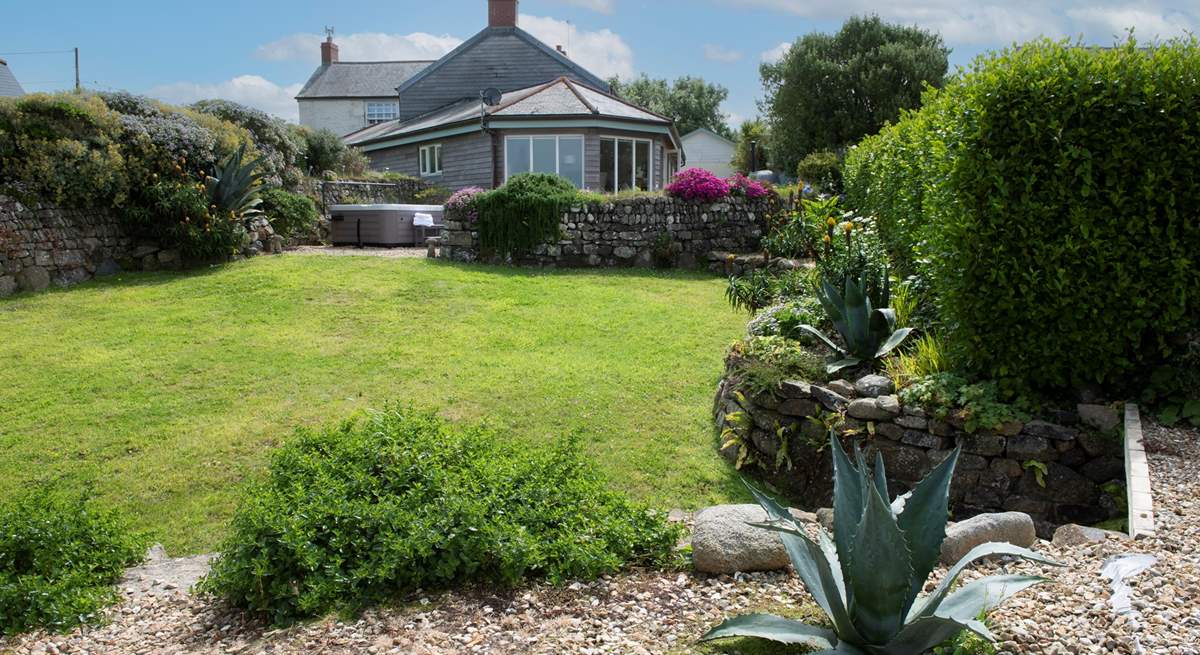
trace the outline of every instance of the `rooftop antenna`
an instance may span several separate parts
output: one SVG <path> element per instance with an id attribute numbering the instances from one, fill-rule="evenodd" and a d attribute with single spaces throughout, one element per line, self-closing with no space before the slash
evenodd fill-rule
<path id="1" fill-rule="evenodd" d="M 327 37 L 327 41 L 332 42 L 335 32 L 335 28 L 332 26 L 325 26 L 324 30 Z"/>

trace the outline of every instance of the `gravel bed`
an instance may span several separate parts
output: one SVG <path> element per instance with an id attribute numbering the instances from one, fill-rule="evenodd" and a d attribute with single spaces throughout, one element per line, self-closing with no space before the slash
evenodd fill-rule
<path id="1" fill-rule="evenodd" d="M 712 577 L 684 572 L 634 572 L 564 587 L 537 585 L 514 591 L 474 589 L 408 598 L 404 605 L 368 611 L 357 620 L 341 621 L 333 618 L 277 631 L 208 599 L 169 594 L 150 596 L 129 591 L 127 601 L 111 609 L 108 624 L 63 635 L 34 634 L 0 641 L 0 651 L 20 655 L 51 653 L 346 653 L 440 655 L 451 653 L 681 655 L 695 652 L 694 639 L 728 614 L 768 611 L 815 618 L 811 601 L 796 578 L 780 573 Z M 1200 431 L 1162 428 L 1148 423 L 1146 431 L 1158 514 L 1157 537 L 1136 540 L 1112 538 L 1103 543 L 1065 549 L 1044 542 L 1034 547 L 1069 566 L 1045 567 L 1023 563 L 992 563 L 965 574 L 964 580 L 999 572 L 1038 572 L 1054 581 L 1019 594 L 990 616 L 1003 653 L 1129 653 L 1200 655 L 1200 464 Z M 1128 553 L 1151 553 L 1159 562 L 1132 580 L 1134 615 L 1117 617 L 1109 607 L 1110 587 L 1098 572 L 1108 557 Z"/>
<path id="2" fill-rule="evenodd" d="M 285 250 L 285 254 L 304 255 L 353 256 L 369 256 L 387 258 L 414 258 L 427 256 L 427 248 L 423 246 L 419 247 L 398 247 L 394 248 L 372 247 L 358 248 L 354 246 L 300 246 Z"/>

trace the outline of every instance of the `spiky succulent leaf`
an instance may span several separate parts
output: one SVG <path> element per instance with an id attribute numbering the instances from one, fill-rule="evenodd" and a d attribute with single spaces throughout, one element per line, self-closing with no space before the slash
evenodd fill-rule
<path id="1" fill-rule="evenodd" d="M 847 332 L 842 332 L 847 344 L 847 350 L 854 356 L 861 358 L 870 358 L 873 354 L 874 349 L 872 345 L 870 331 L 871 307 L 862 285 L 847 276 L 845 292 L 845 309 Z"/>
<path id="2" fill-rule="evenodd" d="M 879 358 L 884 357 L 906 340 L 913 330 L 912 328 L 902 328 L 891 333 L 874 354 L 875 358 Z"/>
<path id="3" fill-rule="evenodd" d="M 885 464 L 883 459 L 882 452 L 877 450 L 873 475 L 874 484 L 881 498 L 887 503 L 890 498 L 887 485 Z"/>
<path id="4" fill-rule="evenodd" d="M 848 639 L 860 640 L 857 629 L 854 625 L 848 610 L 848 602 L 841 569 L 827 537 L 821 545 L 815 544 L 796 524 L 788 511 L 768 496 L 746 482 L 752 494 L 768 514 L 771 522 L 767 524 L 751 524 L 779 532 L 782 542 L 795 570 L 816 602 L 831 620 L 837 633 Z"/>
<path id="5" fill-rule="evenodd" d="M 938 562 L 948 516 L 949 489 L 961 448 L 957 448 L 918 483 L 903 502 L 903 510 L 896 519 L 903 532 L 911 554 L 914 577 L 909 597 L 904 608 L 906 614 L 914 603 L 927 578 Z"/>
<path id="6" fill-rule="evenodd" d="M 1047 577 L 1011 574 L 992 576 L 973 581 L 961 587 L 945 598 L 934 614 L 935 616 L 967 622 L 997 607 L 1010 597 L 1034 585 L 1047 581 Z"/>
<path id="7" fill-rule="evenodd" d="M 833 375 L 843 369 L 856 366 L 862 363 L 861 359 L 854 357 L 847 357 L 828 364 L 826 368 L 827 374 Z"/>
<path id="8" fill-rule="evenodd" d="M 975 547 L 948 570 L 945 576 L 934 592 L 915 603 L 907 616 L 909 621 L 922 617 L 935 615 L 962 571 L 975 562 L 985 557 L 999 555 L 1007 555 L 1019 557 L 1032 561 L 1057 566 L 1062 565 L 1036 552 L 1012 544 L 989 542 Z"/>
<path id="9" fill-rule="evenodd" d="M 845 302 L 842 294 L 831 284 L 826 279 L 822 281 L 818 295 L 818 299 L 835 329 L 841 334 L 846 334 L 846 325 Z"/>
<path id="10" fill-rule="evenodd" d="M 874 655 L 910 655 L 929 652 L 932 648 L 945 642 L 969 627 L 965 623 L 941 617 L 925 617 L 907 623 L 896 637 L 885 646 L 873 650 Z"/>
<path id="11" fill-rule="evenodd" d="M 839 346 L 823 333 L 821 331 L 810 325 L 805 324 L 798 327 L 800 329 L 814 336 L 832 350 L 840 355 L 844 356 L 847 354 L 845 350 Z"/>
<path id="12" fill-rule="evenodd" d="M 729 637 L 754 637 L 766 639 L 786 644 L 799 644 L 822 649 L 832 649 L 837 642 L 837 636 L 833 631 L 777 616 L 766 614 L 749 614 L 730 618 L 711 630 L 700 638 L 700 642 Z"/>
<path id="13" fill-rule="evenodd" d="M 873 644 L 885 644 L 897 634 L 903 625 L 905 603 L 911 586 L 912 568 L 905 539 L 889 506 L 872 485 L 866 492 L 866 508 L 856 533 L 846 580 L 853 592 L 853 602 L 850 609 L 855 624 L 867 642 Z"/>
<path id="14" fill-rule="evenodd" d="M 858 525 L 862 518 L 864 508 L 865 486 L 863 477 L 853 465 L 833 430 L 830 434 L 834 479 L 834 540 L 838 557 L 845 578 L 850 578 L 846 566 L 850 560 L 850 550 L 854 544 Z M 848 587 L 848 604 L 852 601 L 853 595 Z"/>

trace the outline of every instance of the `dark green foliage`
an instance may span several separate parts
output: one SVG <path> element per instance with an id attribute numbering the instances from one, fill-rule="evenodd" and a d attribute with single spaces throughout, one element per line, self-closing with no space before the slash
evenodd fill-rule
<path id="1" fill-rule="evenodd" d="M 744 173 L 753 172 L 751 165 L 753 163 L 756 170 L 770 169 L 771 163 L 765 124 L 759 119 L 745 121 L 738 127 L 735 137 L 735 150 L 733 159 L 730 163 L 736 171 Z M 754 155 L 754 162 L 751 161 L 751 142 L 755 142 Z"/>
<path id="2" fill-rule="evenodd" d="M 1112 49 L 1083 48 L 1063 42 L 1039 41 L 979 59 L 965 76 L 928 100 L 925 108 L 854 149 L 847 164 L 847 191 L 856 208 L 877 215 L 888 246 L 904 263 L 928 279 L 952 344 L 974 371 L 1015 387 L 1060 388 L 1092 383 L 1119 388 L 1134 384 L 1177 348 L 1175 337 L 1198 325 L 1200 314 L 1200 177 L 1194 176 L 1196 144 L 1200 142 L 1200 48 L 1194 40 L 1166 42 L 1144 50 L 1131 40 Z"/>
<path id="3" fill-rule="evenodd" d="M 797 40 L 780 61 L 761 65 L 760 72 L 767 95 L 763 108 L 767 115 L 774 164 L 783 170 L 795 170 L 801 158 L 807 154 L 822 150 L 838 150 L 876 132 L 888 122 L 896 119 L 902 110 L 919 106 L 922 91 L 926 84 L 940 87 L 948 67 L 948 52 L 939 36 L 916 27 L 885 23 L 876 16 L 850 18 L 836 34 L 810 33 Z"/>
<path id="4" fill-rule="evenodd" d="M 339 136 L 326 129 L 300 128 L 300 133 L 304 141 L 305 166 L 310 174 L 316 176 L 321 176 L 327 171 L 340 171 L 342 161 L 348 148 Z"/>
<path id="5" fill-rule="evenodd" d="M 504 440 L 485 427 L 450 425 L 430 413 L 391 407 L 332 428 L 301 430 L 272 456 L 268 478 L 248 489 L 233 519 L 230 534 L 203 588 L 279 623 L 395 599 L 404 593 L 470 581 L 509 586 L 531 576 L 558 582 L 571 578 L 592 578 L 631 565 L 662 565 L 669 561 L 679 530 L 657 515 L 610 489 L 580 454 L 577 440 L 531 446 Z"/>
<path id="6" fill-rule="evenodd" d="M 685 76 L 670 82 L 665 79 L 653 79 L 643 75 L 630 81 L 622 81 L 614 77 L 608 80 L 614 95 L 645 109 L 674 120 L 675 126 L 680 134 L 686 134 L 699 128 L 706 128 L 728 138 L 732 136 L 720 106 L 728 96 L 728 90 L 719 84 L 709 83 L 698 77 Z"/>
<path id="7" fill-rule="evenodd" d="M 535 247 L 556 240 L 561 232 L 560 223 L 562 212 L 579 198 L 578 191 L 570 181 L 558 175 L 539 173 L 524 173 L 511 177 L 506 184 L 495 190 L 481 194 L 474 200 L 478 213 L 479 239 L 481 248 L 502 256 L 530 250 Z"/>
<path id="8" fill-rule="evenodd" d="M 841 339 L 841 344 L 836 343 L 812 325 L 800 325 L 801 329 L 820 340 L 841 358 L 828 364 L 827 371 L 831 374 L 844 368 L 862 365 L 873 365 L 875 361 L 887 355 L 901 344 L 911 332 L 913 328 L 896 329 L 895 311 L 885 306 L 873 307 L 864 281 L 846 277 L 840 290 L 827 280 L 822 280 L 817 296 L 825 312 Z M 887 295 L 886 284 L 883 295 Z"/>
<path id="9" fill-rule="evenodd" d="M 816 192 L 829 194 L 841 194 L 843 185 L 842 158 L 838 153 L 830 150 L 823 150 L 808 154 L 800 161 L 797 167 L 797 177 L 812 186 Z"/>
<path id="10" fill-rule="evenodd" d="M 140 562 L 146 549 L 145 537 L 127 531 L 127 519 L 115 512 L 99 508 L 88 492 L 68 494 L 53 488 L 35 488 L 0 505 L 0 633 L 14 634 L 40 628 L 64 632 L 82 623 L 93 623 L 99 619 L 99 611 L 119 598 L 113 585 L 120 579 L 124 569 Z"/>
<path id="11" fill-rule="evenodd" d="M 1154 370 L 1141 394 L 1141 401 L 1156 410 L 1159 421 L 1167 425 L 1185 422 L 1200 428 L 1200 330 L 1181 337 L 1175 347 L 1175 355 L 1168 361 Z"/>
<path id="12" fill-rule="evenodd" d="M 966 432 L 971 433 L 981 429 L 994 429 L 1009 421 L 1029 419 L 1023 402 L 1008 403 L 1001 401 L 998 386 L 994 381 L 970 383 L 959 374 L 946 372 L 928 375 L 917 379 L 898 393 L 906 405 L 920 406 L 939 420 L 955 419 L 962 421 Z"/>
<path id="13" fill-rule="evenodd" d="M 312 199 L 306 196 L 276 188 L 266 188 L 261 193 L 262 203 L 259 208 L 269 220 L 275 232 L 285 238 L 297 237 L 314 234 L 319 217 L 316 205 Z"/>
<path id="14" fill-rule="evenodd" d="M 244 144 L 239 150 L 229 155 L 219 163 L 205 181 L 205 185 L 211 204 L 222 214 L 227 213 L 235 218 L 261 213 L 260 207 L 261 201 L 259 185 L 263 179 L 260 170 L 261 158 L 248 158 Z"/>

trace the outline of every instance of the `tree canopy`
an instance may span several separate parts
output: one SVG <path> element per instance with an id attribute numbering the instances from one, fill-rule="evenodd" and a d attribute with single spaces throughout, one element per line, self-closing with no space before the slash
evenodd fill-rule
<path id="1" fill-rule="evenodd" d="M 799 38 L 778 62 L 761 64 L 760 71 L 766 95 L 760 106 L 766 116 L 775 164 L 790 172 L 806 154 L 824 149 L 839 150 L 879 131 L 883 125 L 898 118 L 902 110 L 918 107 L 926 84 L 940 88 L 948 71 L 948 51 L 939 35 L 916 27 L 886 23 L 876 16 L 850 18 L 836 34 L 812 33 Z"/>
<path id="2" fill-rule="evenodd" d="M 644 75 L 626 82 L 614 77 L 608 80 L 614 94 L 627 101 L 658 114 L 672 118 L 681 134 L 685 134 L 699 128 L 707 128 L 729 139 L 732 133 L 720 108 L 721 103 L 728 97 L 728 90 L 719 84 L 709 83 L 701 78 L 688 76 L 681 77 L 671 82 L 665 79 L 654 79 Z"/>
<path id="3" fill-rule="evenodd" d="M 734 156 L 731 164 L 736 171 L 745 173 L 752 172 L 751 163 L 751 142 L 757 142 L 754 165 L 760 170 L 770 168 L 772 163 L 769 151 L 765 125 L 760 119 L 742 121 L 734 138 L 736 143 Z"/>

